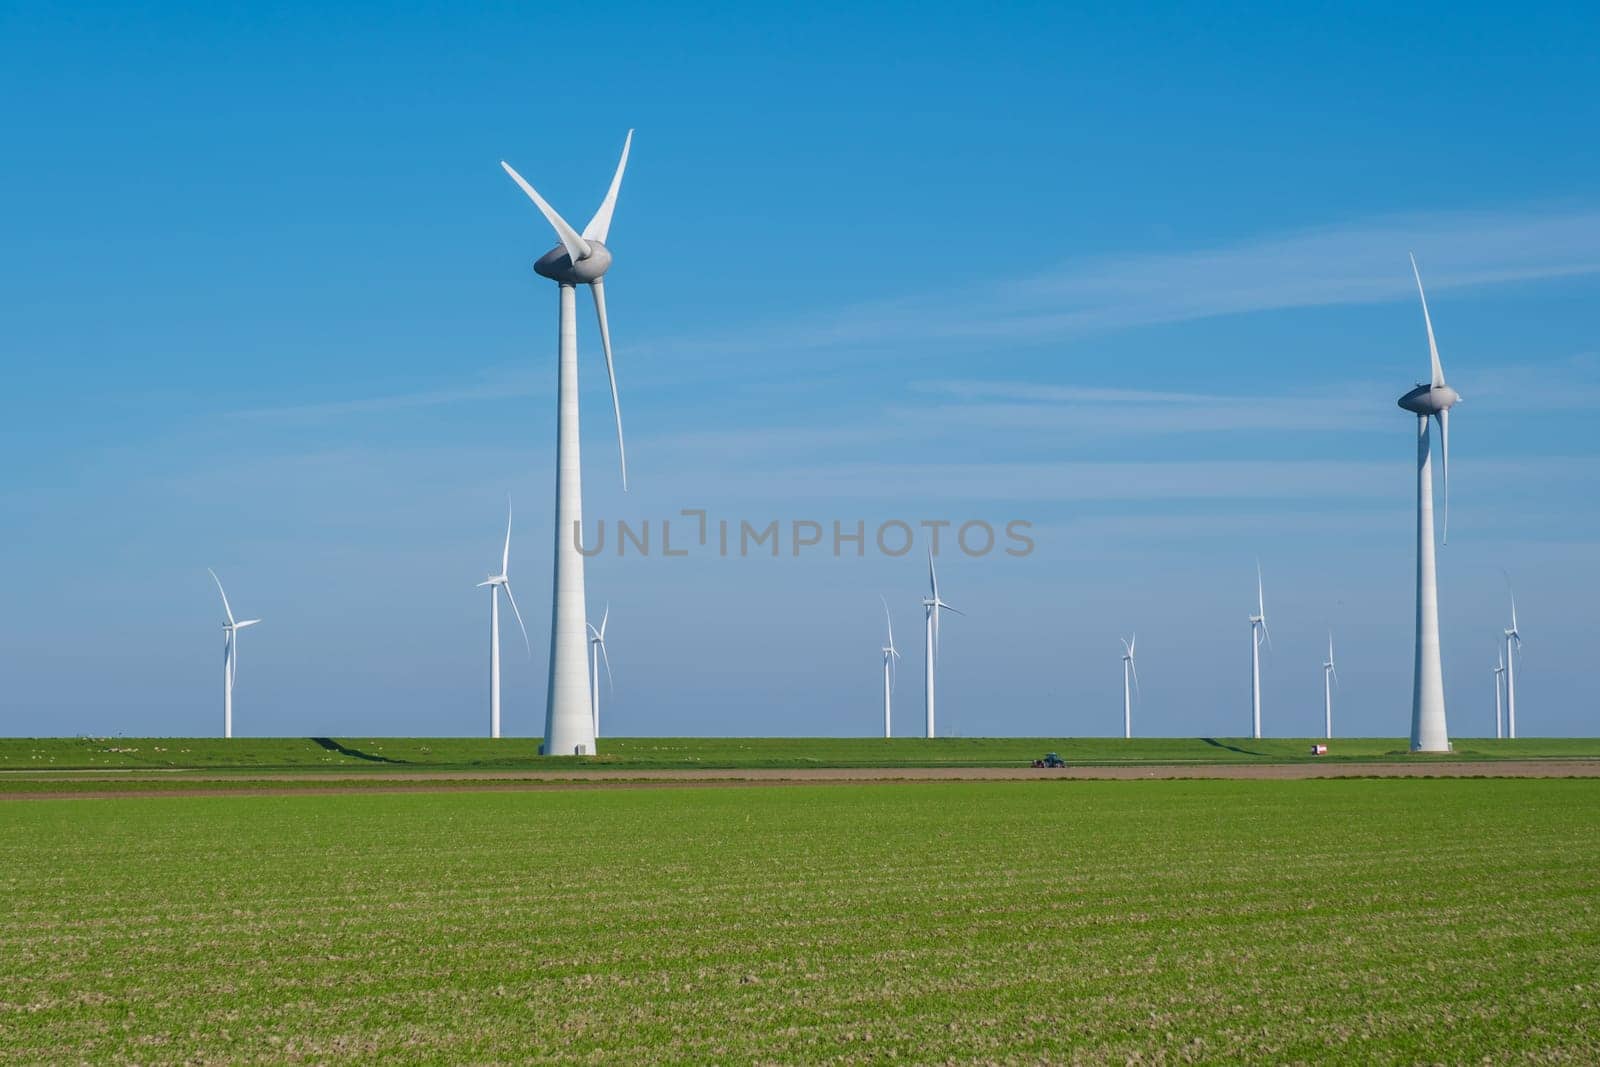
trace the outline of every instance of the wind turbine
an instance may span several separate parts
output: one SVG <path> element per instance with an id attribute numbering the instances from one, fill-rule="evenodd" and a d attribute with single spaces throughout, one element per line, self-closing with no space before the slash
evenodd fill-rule
<path id="1" fill-rule="evenodd" d="M 489 587 L 491 600 L 490 623 L 490 669 L 489 680 L 490 702 L 490 737 L 497 739 L 501 737 L 501 685 L 499 623 L 499 593 L 503 587 L 521 629 L 531 658 L 531 645 L 509 584 L 508 571 L 511 528 L 511 507 L 508 499 L 508 520 L 500 572 L 477 584 L 478 588 Z"/>
<path id="2" fill-rule="evenodd" d="M 1503 676 L 1507 673 L 1503 652 L 1499 649 L 1497 641 L 1497 665 L 1494 670 L 1495 692 L 1495 717 L 1496 739 L 1504 739 L 1504 717 L 1502 699 Z"/>
<path id="3" fill-rule="evenodd" d="M 1520 655 L 1522 644 L 1517 621 L 1514 593 L 1510 588 L 1509 576 L 1507 580 L 1511 603 L 1511 627 L 1503 631 L 1505 639 L 1505 660 L 1506 708 L 1507 738 L 1516 739 L 1515 659 Z"/>
<path id="4" fill-rule="evenodd" d="M 1445 500 L 1444 543 L 1448 542 L 1449 484 L 1449 411 L 1461 398 L 1445 381 L 1419 271 L 1413 254 L 1411 261 L 1421 300 L 1431 359 L 1431 381 L 1418 385 L 1397 400 L 1400 407 L 1417 415 L 1418 466 L 1417 553 L 1417 582 L 1413 706 L 1410 750 L 1442 753 L 1450 750 L 1443 689 L 1438 618 L 1438 595 L 1434 537 L 1430 418 L 1436 418 L 1439 424 Z"/>
<path id="5" fill-rule="evenodd" d="M 1264 611 L 1264 594 L 1261 569 L 1258 561 L 1258 613 L 1249 616 L 1252 636 L 1252 738 L 1261 739 L 1260 649 L 1264 638 L 1269 648 L 1271 644 Z"/>
<path id="6" fill-rule="evenodd" d="M 237 648 L 238 631 L 259 624 L 261 619 L 235 620 L 223 587 L 214 570 L 207 568 L 219 590 L 227 619 L 223 627 L 225 638 L 223 702 L 224 715 L 223 738 L 232 738 L 232 718 L 233 690 L 236 678 L 238 653 Z"/>
<path id="7" fill-rule="evenodd" d="M 930 596 L 921 600 L 925 610 L 925 736 L 930 739 L 935 738 L 935 686 L 936 660 L 939 649 L 939 613 L 940 609 L 960 614 L 965 614 L 942 601 L 939 593 L 931 549 L 929 556 Z"/>
<path id="8" fill-rule="evenodd" d="M 605 634 L 609 613 L 608 603 L 604 610 L 599 629 L 588 623 L 590 653 L 591 703 L 593 710 L 593 731 L 596 738 L 600 735 L 600 711 L 598 677 L 601 662 L 603 658 L 608 681 L 608 689 L 613 687 L 609 658 L 605 647 Z"/>
<path id="9" fill-rule="evenodd" d="M 1125 739 L 1131 739 L 1131 709 L 1130 674 L 1134 688 L 1139 686 L 1135 660 L 1136 633 L 1131 640 L 1123 640 L 1124 654 L 1122 658 L 1124 670 L 1124 715 Z"/>
<path id="10" fill-rule="evenodd" d="M 584 585 L 584 558 L 579 549 L 582 515 L 577 348 L 576 285 L 588 285 L 594 298 L 616 420 L 623 488 L 627 488 L 625 452 L 602 278 L 613 261 L 606 242 L 631 145 L 631 129 L 609 188 L 598 210 L 579 234 L 507 162 L 500 163 L 555 230 L 560 243 L 534 262 L 535 273 L 559 283 L 559 330 L 556 506 L 550 668 L 543 752 L 547 754 L 584 754 L 594 752 L 594 719 L 585 648 L 587 624 Z"/>
<path id="11" fill-rule="evenodd" d="M 1330 630 L 1329 637 L 1329 648 L 1327 661 L 1323 663 L 1325 696 L 1325 738 L 1332 740 L 1332 702 L 1331 693 L 1332 683 L 1337 682 L 1337 674 L 1334 660 L 1333 639 Z"/>
<path id="12" fill-rule="evenodd" d="M 888 643 L 882 647 L 884 679 L 883 697 L 884 715 L 884 736 L 887 740 L 892 737 L 891 695 L 896 679 L 895 663 L 901 656 L 894 644 L 892 629 L 892 621 L 886 600 L 880 597 L 884 607 L 888 634 Z"/>

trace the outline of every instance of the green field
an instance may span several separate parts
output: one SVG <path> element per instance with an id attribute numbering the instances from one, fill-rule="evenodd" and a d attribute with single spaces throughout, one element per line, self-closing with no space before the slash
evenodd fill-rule
<path id="1" fill-rule="evenodd" d="M 539 739 L 321 738 L 201 738 L 55 738 L 47 739 L 0 739 L 0 771 L 125 769 L 374 770 L 504 770 L 565 765 L 624 769 L 951 766 L 1021 766 L 1051 750 L 1079 764 L 1309 762 L 1312 739 L 1166 738 L 1132 740 L 1097 738 L 893 738 L 602 738 L 598 756 L 547 758 L 538 756 Z M 1479 760 L 1600 756 L 1600 739 L 1458 740 L 1451 756 L 1411 756 L 1402 738 L 1335 739 L 1324 762 L 1441 758 Z"/>
<path id="2" fill-rule="evenodd" d="M 272 1062 L 379 1061 L 559 1062 L 1044 1061 L 1600 1062 L 1600 781 L 1491 779 L 955 783 L 487 793 L 4 801 L 0 806 L 0 1061 Z"/>

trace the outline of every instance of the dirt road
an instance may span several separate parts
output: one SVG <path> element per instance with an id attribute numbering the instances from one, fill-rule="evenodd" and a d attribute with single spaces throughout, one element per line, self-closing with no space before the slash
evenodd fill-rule
<path id="1" fill-rule="evenodd" d="M 724 769 L 625 770 L 621 769 L 496 771 L 376 771 L 353 774 L 334 772 L 233 772 L 225 774 L 198 772 L 138 772 L 101 777 L 28 775 L 28 781 L 74 781 L 74 788 L 9 792 L 0 784 L 0 799 L 97 798 L 180 796 L 317 795 L 350 792 L 497 791 L 623 788 L 704 787 L 845 783 L 911 783 L 941 781 L 1169 780 L 1174 779 L 1285 780 L 1343 778 L 1445 777 L 1545 778 L 1600 777 L 1600 759 L 1501 761 L 1075 766 L 1059 769 L 1004 767 Z"/>

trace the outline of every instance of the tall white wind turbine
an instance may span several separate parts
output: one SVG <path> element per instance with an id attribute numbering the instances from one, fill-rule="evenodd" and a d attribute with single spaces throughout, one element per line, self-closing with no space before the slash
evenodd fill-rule
<path id="1" fill-rule="evenodd" d="M 1328 659 L 1323 663 L 1325 698 L 1325 739 L 1332 739 L 1332 684 L 1337 682 L 1337 674 L 1334 659 L 1333 640 L 1331 630 L 1329 634 Z"/>
<path id="2" fill-rule="evenodd" d="M 1123 640 L 1124 654 L 1122 658 L 1124 673 L 1124 717 L 1125 739 L 1131 739 L 1131 712 L 1132 694 L 1130 688 L 1130 676 L 1133 688 L 1139 686 L 1135 660 L 1136 633 L 1131 640 Z"/>
<path id="3" fill-rule="evenodd" d="M 887 630 L 887 644 L 882 647 L 884 677 L 883 682 L 884 735 L 887 740 L 892 737 L 892 692 L 896 678 L 896 662 L 901 656 L 894 644 L 892 629 L 892 621 L 886 600 L 880 597 L 883 603 L 885 613 Z"/>
<path id="4" fill-rule="evenodd" d="M 1438 594 L 1434 536 L 1430 419 L 1438 419 L 1445 500 L 1444 543 L 1448 542 L 1449 489 L 1449 411 L 1461 398 L 1445 381 L 1419 271 L 1414 256 L 1410 257 L 1421 300 L 1430 354 L 1431 378 L 1398 398 L 1399 406 L 1417 416 L 1418 472 L 1416 613 L 1413 702 L 1410 747 L 1413 752 L 1446 752 L 1450 749 L 1443 687 L 1438 616 Z"/>
<path id="5" fill-rule="evenodd" d="M 603 659 L 609 688 L 613 686 L 609 658 L 605 643 L 605 635 L 609 614 L 609 606 L 607 603 L 599 627 L 588 624 L 588 635 L 590 655 L 591 701 L 593 712 L 593 731 L 596 738 L 600 737 L 600 705 L 598 680 L 600 667 Z"/>
<path id="6" fill-rule="evenodd" d="M 508 519 L 500 572 L 477 584 L 478 588 L 489 587 L 491 600 L 489 650 L 490 738 L 501 738 L 501 691 L 499 593 L 503 589 L 512 607 L 531 657 L 531 645 L 509 584 L 508 570 L 512 515 L 508 500 Z"/>
<path id="7" fill-rule="evenodd" d="M 554 570 L 549 686 L 543 752 L 554 755 L 591 754 L 595 751 L 594 720 L 585 649 L 587 623 L 584 586 L 584 558 L 578 546 L 582 515 L 577 349 L 576 286 L 588 285 L 594 299 L 616 420 L 623 489 L 627 488 L 626 465 L 603 279 L 613 259 L 606 242 L 631 145 L 630 129 L 609 188 L 598 210 L 579 234 L 507 162 L 501 164 L 555 230 L 560 243 L 534 263 L 535 272 L 559 284 L 557 461 Z"/>
<path id="8" fill-rule="evenodd" d="M 1502 699 L 1502 689 L 1504 676 L 1506 672 L 1505 659 L 1497 644 L 1497 665 L 1494 671 L 1495 693 L 1495 733 L 1496 739 L 1504 739 L 1504 715 Z"/>
<path id="9" fill-rule="evenodd" d="M 1510 591 L 1509 577 L 1507 578 L 1511 605 L 1511 626 L 1503 631 L 1505 640 L 1505 660 L 1506 712 L 1507 738 L 1516 739 L 1515 661 L 1520 655 L 1522 643 L 1518 627 L 1514 591 Z"/>
<path id="10" fill-rule="evenodd" d="M 1260 651 L 1263 640 L 1270 646 L 1270 633 L 1267 627 L 1264 609 L 1264 591 L 1261 570 L 1258 562 L 1258 610 L 1256 614 L 1249 616 L 1252 638 L 1252 737 L 1259 740 L 1262 736 L 1261 715 L 1260 662 Z"/>
<path id="11" fill-rule="evenodd" d="M 935 722 L 935 689 L 936 661 L 939 650 L 939 612 L 943 610 L 961 614 L 965 614 L 940 599 L 932 553 L 930 548 L 929 561 L 930 595 L 921 602 L 925 610 L 925 736 L 930 739 L 936 737 Z"/>
<path id="12" fill-rule="evenodd" d="M 236 679 L 238 656 L 238 632 L 258 624 L 261 619 L 235 620 L 225 592 L 215 571 L 208 568 L 221 596 L 227 620 L 223 627 L 225 638 L 224 654 L 223 705 L 223 738 L 232 738 L 233 691 Z"/>

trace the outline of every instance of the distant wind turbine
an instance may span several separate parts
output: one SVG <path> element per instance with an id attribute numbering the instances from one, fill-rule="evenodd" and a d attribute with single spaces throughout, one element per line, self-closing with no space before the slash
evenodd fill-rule
<path id="1" fill-rule="evenodd" d="M 1520 655 L 1522 641 L 1518 627 L 1514 592 L 1510 587 L 1510 580 L 1508 575 L 1507 580 L 1511 606 L 1511 626 L 1503 631 L 1505 638 L 1505 670 L 1507 738 L 1516 739 L 1515 661 Z"/>
<path id="2" fill-rule="evenodd" d="M 884 679 L 883 696 L 884 720 L 884 738 L 892 738 L 892 719 L 891 698 L 896 678 L 895 662 L 902 657 L 893 643 L 892 622 L 886 600 L 880 597 L 885 611 L 887 631 L 887 644 L 882 647 Z"/>
<path id="3" fill-rule="evenodd" d="M 922 600 L 925 612 L 925 736 L 930 739 L 936 737 L 935 722 L 935 689 L 936 661 L 939 650 L 939 612 L 943 610 L 961 614 L 965 614 L 944 602 L 940 597 L 931 549 L 929 555 L 930 596 Z"/>
<path id="4" fill-rule="evenodd" d="M 490 701 L 490 737 L 501 738 L 501 692 L 499 594 L 503 587 L 521 629 L 531 659 L 531 645 L 509 584 L 508 570 L 511 529 L 511 508 L 508 500 L 508 519 L 500 572 L 477 584 L 477 588 L 490 587 L 491 602 L 489 647 L 490 667 L 489 679 Z"/>
<path id="5" fill-rule="evenodd" d="M 608 603 L 604 610 L 601 623 L 598 628 L 588 625 L 590 651 L 591 703 L 593 710 L 593 730 L 597 739 L 600 735 L 600 708 L 598 678 L 600 665 L 603 658 L 608 681 L 608 690 L 614 689 L 605 642 L 605 634 L 609 613 Z"/>
<path id="6" fill-rule="evenodd" d="M 1329 636 L 1328 659 L 1323 665 L 1325 696 L 1325 735 L 1326 739 L 1332 739 L 1332 699 L 1331 695 L 1332 685 L 1338 681 L 1334 659 L 1333 640 L 1331 630 Z"/>
<path id="7" fill-rule="evenodd" d="M 1504 656 L 1497 641 L 1497 665 L 1494 671 L 1495 693 L 1495 735 L 1497 739 L 1504 739 L 1504 715 L 1502 699 L 1502 690 L 1506 669 Z"/>
<path id="8" fill-rule="evenodd" d="M 1258 561 L 1258 610 L 1256 614 L 1249 616 L 1252 636 L 1252 737 L 1259 740 L 1262 736 L 1261 717 L 1260 664 L 1260 649 L 1264 638 L 1269 648 L 1271 644 L 1264 611 L 1264 590 L 1260 565 Z"/>
<path id="9" fill-rule="evenodd" d="M 587 623 L 584 583 L 584 558 L 577 540 L 582 518 L 577 341 L 576 285 L 588 285 L 594 299 L 616 421 L 623 490 L 627 488 L 626 464 L 603 281 L 613 258 L 606 242 L 631 145 L 630 129 L 606 197 L 580 234 L 504 160 L 500 165 L 533 202 L 561 242 L 534 262 L 534 272 L 559 284 L 558 338 L 559 359 L 556 476 L 555 545 L 550 667 L 543 752 L 553 755 L 590 754 L 594 752 L 592 693 L 585 647 Z"/>
<path id="10" fill-rule="evenodd" d="M 261 619 L 235 620 L 223 587 L 215 571 L 207 568 L 219 590 L 228 622 L 223 625 L 225 640 L 223 702 L 224 713 L 223 738 L 232 738 L 232 721 L 233 691 L 236 679 L 238 657 L 237 644 L 239 631 L 258 624 Z"/>
<path id="11" fill-rule="evenodd" d="M 1417 416 L 1418 468 L 1416 617 L 1412 727 L 1410 745 L 1411 751 L 1449 752 L 1449 742 L 1442 675 L 1438 613 L 1438 592 L 1434 537 L 1430 418 L 1437 419 L 1439 424 L 1445 502 L 1444 543 L 1448 544 L 1449 491 L 1449 411 L 1462 398 L 1445 380 L 1415 256 L 1410 257 L 1421 300 L 1430 353 L 1431 378 L 1403 395 L 1396 403 Z"/>
<path id="12" fill-rule="evenodd" d="M 1131 640 L 1123 640 L 1124 654 L 1122 658 L 1124 671 L 1124 717 L 1125 739 L 1131 739 L 1131 709 L 1132 697 L 1130 689 L 1130 676 L 1134 689 L 1139 686 L 1135 660 L 1136 633 Z"/>

